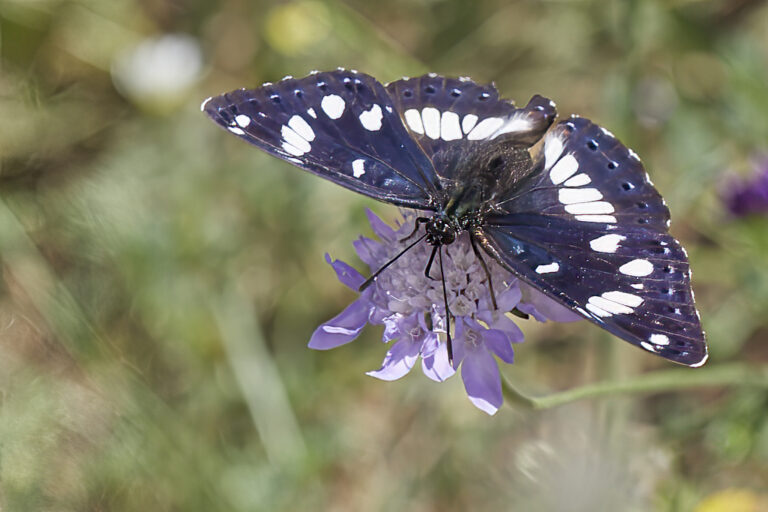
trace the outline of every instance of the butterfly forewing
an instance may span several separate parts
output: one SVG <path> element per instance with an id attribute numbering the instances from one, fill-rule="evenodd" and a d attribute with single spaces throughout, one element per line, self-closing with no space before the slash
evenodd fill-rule
<path id="1" fill-rule="evenodd" d="M 503 212 L 489 217 L 482 229 L 481 240 L 492 255 L 525 280 L 607 330 L 632 343 L 673 361 L 693 366 L 701 365 L 706 359 L 707 351 L 691 288 L 689 267 L 685 251 L 667 231 L 669 213 L 661 197 L 650 182 L 638 158 L 611 134 L 585 119 L 573 118 L 558 125 L 546 139 L 541 152 L 537 173 L 498 205 Z"/>
<path id="2" fill-rule="evenodd" d="M 434 209 L 434 199 L 439 185 L 431 162 L 406 130 L 385 88 L 372 77 L 352 71 L 339 70 L 332 72 L 315 74 L 299 80 L 290 78 L 252 90 L 237 90 L 205 101 L 202 108 L 217 123 L 245 140 L 282 159 L 355 191 L 389 203 L 426 210 Z"/>

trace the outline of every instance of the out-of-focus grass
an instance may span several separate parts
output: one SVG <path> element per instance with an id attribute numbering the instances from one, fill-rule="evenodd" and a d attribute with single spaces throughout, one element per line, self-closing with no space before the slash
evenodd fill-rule
<path id="1" fill-rule="evenodd" d="M 503 95 L 524 102 L 534 92 L 555 98 L 562 116 L 575 112 L 604 124 L 639 153 L 674 214 L 672 229 L 690 251 L 698 300 L 711 345 L 711 366 L 733 362 L 768 364 L 768 219 L 729 220 L 716 197 L 725 172 L 748 172 L 751 156 L 768 150 L 768 6 L 749 0 L 514 2 L 499 1 L 287 2 L 4 1 L 0 6 L 0 254 L 3 269 L 0 316 L 0 493 L 6 510 L 656 510 L 707 510 L 732 488 L 744 503 L 764 503 L 768 468 L 768 400 L 764 390 L 745 388 L 684 392 L 572 405 L 559 411 L 502 411 L 491 419 L 468 404 L 458 378 L 439 386 L 416 374 L 394 383 L 377 382 L 362 373 L 378 366 L 384 351 L 373 328 L 351 346 L 320 354 L 305 349 L 314 326 L 338 312 L 352 297 L 324 262 L 323 253 L 356 262 L 350 243 L 359 232 L 368 233 L 362 209 L 370 205 L 387 218 L 395 212 L 271 159 L 217 129 L 198 112 L 200 99 L 226 90 L 336 66 L 355 67 L 385 81 L 429 71 L 495 81 Z M 527 338 L 507 374 L 533 391 L 563 389 L 607 378 L 622 378 L 669 365 L 585 325 L 539 325 L 523 322 Z M 179 71 L 129 58 L 136 45 L 183 32 L 199 47 L 201 68 L 191 73 L 195 58 L 180 53 Z"/>

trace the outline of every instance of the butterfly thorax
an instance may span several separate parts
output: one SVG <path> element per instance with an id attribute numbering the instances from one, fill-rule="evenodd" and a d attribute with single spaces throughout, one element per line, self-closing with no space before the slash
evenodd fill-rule
<path id="1" fill-rule="evenodd" d="M 452 243 L 458 234 L 465 230 L 471 231 L 481 226 L 486 215 L 493 211 L 500 198 L 506 197 L 515 190 L 517 185 L 534 167 L 528 150 L 510 141 L 492 141 L 476 144 L 472 150 L 460 155 L 451 155 L 441 161 L 446 162 L 443 175 L 451 177 L 443 181 L 447 199 L 437 214 L 426 224 L 427 242 L 433 245 L 444 245 Z"/>

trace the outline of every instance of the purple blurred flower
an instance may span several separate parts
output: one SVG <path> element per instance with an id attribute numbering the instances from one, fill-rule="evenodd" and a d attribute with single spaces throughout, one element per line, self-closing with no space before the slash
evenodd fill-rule
<path id="1" fill-rule="evenodd" d="M 732 177 L 726 184 L 721 193 L 721 197 L 727 208 L 732 214 L 738 217 L 762 213 L 768 213 L 768 157 L 764 157 L 755 162 L 755 172 L 749 178 Z"/>
<path id="2" fill-rule="evenodd" d="M 454 356 L 453 366 L 449 363 L 445 335 L 445 315 L 441 280 L 431 280 L 424 276 L 424 270 L 432 247 L 425 243 L 418 244 L 389 267 L 340 314 L 322 325 L 315 331 L 309 343 L 311 349 L 326 350 L 354 341 L 367 323 L 385 326 L 382 341 L 391 344 L 380 368 L 367 374 L 383 380 L 396 380 L 407 374 L 420 360 L 423 373 L 431 379 L 440 382 L 452 376 L 459 367 L 468 396 L 474 405 L 489 414 L 494 414 L 503 403 L 499 370 L 494 355 L 506 363 L 512 363 L 514 358 L 512 344 L 523 342 L 523 334 L 507 313 L 515 308 L 529 314 L 538 320 L 572 321 L 581 318 L 525 284 L 490 258 L 486 259 L 493 280 L 498 310 L 492 308 L 485 272 L 475 257 L 466 232 L 460 235 L 454 243 L 443 248 L 443 258 L 449 305 L 455 327 L 453 342 Z M 369 210 L 368 215 L 371 226 L 379 241 L 362 237 L 353 243 L 357 253 L 373 273 L 403 249 L 407 243 L 400 242 L 413 231 L 416 216 L 411 212 L 404 213 L 402 223 L 394 230 Z M 341 282 L 356 291 L 366 278 L 347 264 L 325 255 Z M 439 275 L 437 262 L 432 268 L 432 275 Z"/>

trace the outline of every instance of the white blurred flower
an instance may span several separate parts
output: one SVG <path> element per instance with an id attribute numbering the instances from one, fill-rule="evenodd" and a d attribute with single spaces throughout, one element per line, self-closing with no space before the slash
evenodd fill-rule
<path id="1" fill-rule="evenodd" d="M 203 68 L 202 52 L 199 44 L 195 38 L 182 34 L 167 34 L 157 37 L 147 38 L 136 46 L 121 53 L 114 60 L 111 71 L 113 81 L 118 91 L 124 96 L 142 106 L 157 110 L 166 111 L 174 109 L 184 102 L 186 94 L 199 79 Z"/>

